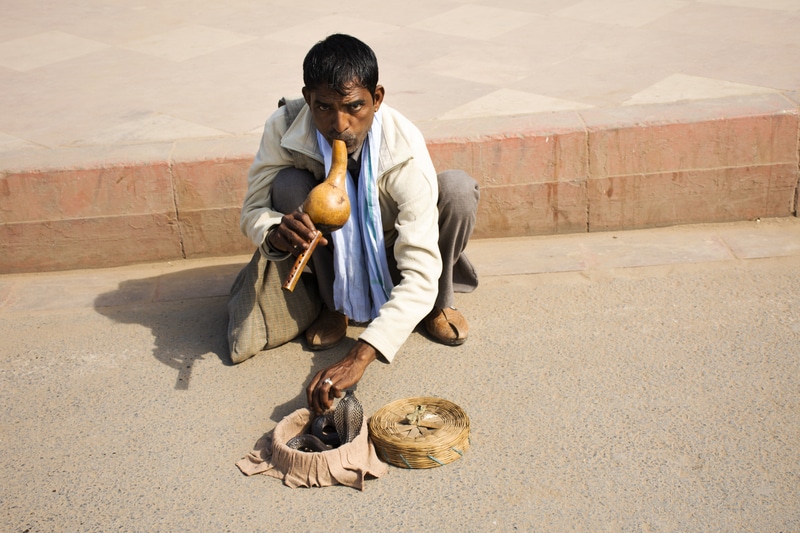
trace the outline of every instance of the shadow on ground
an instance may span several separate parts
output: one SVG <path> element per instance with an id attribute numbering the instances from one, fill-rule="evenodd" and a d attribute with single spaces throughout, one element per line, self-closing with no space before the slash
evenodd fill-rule
<path id="1" fill-rule="evenodd" d="M 101 294 L 95 299 L 94 307 L 97 312 L 119 323 L 143 325 L 150 330 L 154 338 L 153 357 L 162 363 L 176 370 L 175 390 L 189 390 L 193 368 L 196 362 L 215 355 L 225 367 L 233 366 L 229 353 L 227 338 L 228 313 L 227 306 L 229 289 L 243 264 L 232 264 L 205 267 L 157 275 L 153 277 L 122 281 L 115 290 Z M 281 379 L 296 380 L 296 395 L 274 408 L 271 417 L 276 422 L 297 409 L 307 406 L 305 387 L 318 372 L 340 360 L 355 343 L 352 331 L 350 336 L 335 348 L 319 352 L 310 352 L 299 338 L 284 345 L 256 355 L 252 361 L 245 361 L 242 365 L 255 364 L 263 367 L 285 364 L 287 368 L 300 366 L 298 358 L 289 362 L 286 357 L 311 359 L 306 376 L 299 374 Z"/>
<path id="2" fill-rule="evenodd" d="M 177 370 L 175 389 L 184 390 L 189 388 L 193 364 L 209 355 L 216 355 L 226 366 L 232 364 L 229 355 L 227 341 L 227 294 L 236 275 L 243 265 L 231 264 L 206 267 L 164 274 L 152 277 L 121 282 L 116 290 L 99 295 L 93 304 L 97 312 L 119 323 L 143 325 L 151 330 L 154 338 L 153 356 L 159 361 Z"/>

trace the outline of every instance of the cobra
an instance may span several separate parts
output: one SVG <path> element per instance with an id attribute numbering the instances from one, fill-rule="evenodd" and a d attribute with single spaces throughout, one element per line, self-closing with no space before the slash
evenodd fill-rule
<path id="1" fill-rule="evenodd" d="M 329 411 L 315 418 L 312 423 L 311 434 L 301 434 L 289 440 L 286 444 L 289 448 L 311 453 L 326 451 L 353 441 L 360 433 L 363 422 L 363 408 L 352 390 L 348 390 L 333 412 Z"/>

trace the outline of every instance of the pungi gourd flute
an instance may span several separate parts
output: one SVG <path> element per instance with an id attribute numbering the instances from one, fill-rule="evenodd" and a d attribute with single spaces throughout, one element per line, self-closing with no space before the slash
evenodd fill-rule
<path id="1" fill-rule="evenodd" d="M 318 231 L 309 243 L 309 247 L 297 256 L 294 265 L 282 286 L 286 290 L 292 292 L 320 239 L 323 234 L 328 234 L 341 228 L 347 221 L 350 215 L 350 203 L 346 188 L 347 160 L 347 151 L 345 141 L 335 139 L 332 144 L 332 162 L 330 170 L 325 180 L 311 190 L 303 204 L 302 209 L 310 218 Z"/>

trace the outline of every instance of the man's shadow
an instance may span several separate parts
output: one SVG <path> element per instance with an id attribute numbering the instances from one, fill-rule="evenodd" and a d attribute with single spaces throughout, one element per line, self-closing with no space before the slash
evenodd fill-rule
<path id="1" fill-rule="evenodd" d="M 139 324 L 149 328 L 155 338 L 154 357 L 177 371 L 175 389 L 188 390 L 194 363 L 210 353 L 216 355 L 226 365 L 231 365 L 227 342 L 227 326 L 228 320 L 227 299 L 230 288 L 237 274 L 245 264 L 228 264 L 179 271 L 141 279 L 122 281 L 116 290 L 101 294 L 95 299 L 94 306 L 97 312 L 119 323 L 128 324 Z"/>
<path id="2" fill-rule="evenodd" d="M 230 289 L 239 271 L 244 267 L 245 262 L 177 271 L 142 279 L 128 280 L 119 283 L 117 289 L 100 295 L 94 300 L 95 311 L 118 323 L 142 325 L 150 329 L 154 338 L 153 356 L 159 361 L 177 371 L 175 385 L 175 390 L 189 390 L 194 363 L 209 354 L 216 355 L 225 366 L 232 366 L 227 339 L 228 313 L 227 303 Z M 335 347 L 324 351 L 310 351 L 298 337 L 286 344 L 299 352 L 313 353 L 311 367 L 307 376 L 297 376 L 298 390 L 296 397 L 275 407 L 270 418 L 277 422 L 290 413 L 307 405 L 305 387 L 316 373 L 342 359 L 356 341 L 351 330 L 348 337 Z M 268 352 L 262 352 L 253 357 L 263 357 Z"/>

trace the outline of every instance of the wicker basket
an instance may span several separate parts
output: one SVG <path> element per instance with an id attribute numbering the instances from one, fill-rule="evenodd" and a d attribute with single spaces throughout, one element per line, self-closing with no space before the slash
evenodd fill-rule
<path id="1" fill-rule="evenodd" d="M 369 432 L 380 458 L 395 466 L 414 469 L 431 468 L 447 464 L 461 457 L 469 449 L 469 420 L 466 414 L 460 407 L 449 401 L 433 397 L 417 397 L 394 401 L 378 410 L 369 421 Z"/>

